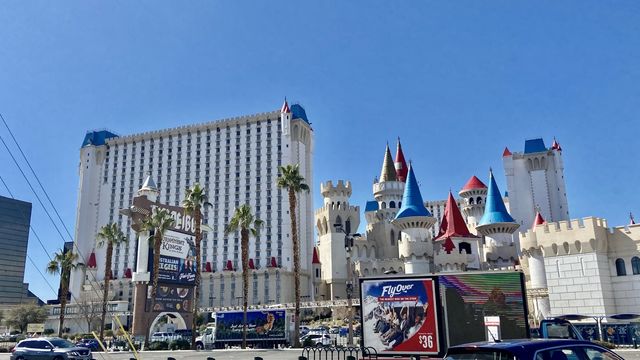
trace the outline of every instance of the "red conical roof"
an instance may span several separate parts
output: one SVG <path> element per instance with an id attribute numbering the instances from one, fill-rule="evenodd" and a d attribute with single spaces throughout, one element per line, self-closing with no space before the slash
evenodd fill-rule
<path id="1" fill-rule="evenodd" d="M 317 247 L 314 247 L 313 250 L 312 264 L 320 264 L 319 258 L 317 250 Z"/>
<path id="2" fill-rule="evenodd" d="M 476 189 L 486 189 L 487 187 L 483 182 L 474 175 L 467 182 L 462 189 L 462 191 Z"/>
<path id="3" fill-rule="evenodd" d="M 205 267 L 205 272 L 212 272 L 212 269 L 211 262 L 206 262 Z"/>
<path id="4" fill-rule="evenodd" d="M 396 154 L 394 163 L 396 171 L 396 176 L 398 181 L 405 182 L 406 180 L 408 170 L 406 161 L 405 160 L 401 146 L 400 140 L 398 139 Z"/>
<path id="5" fill-rule="evenodd" d="M 289 113 L 291 112 L 289 108 L 288 103 L 285 97 L 285 100 L 283 104 L 281 109 L 281 113 Z"/>
<path id="6" fill-rule="evenodd" d="M 132 278 L 132 272 L 130 268 L 127 268 L 125 271 L 124 278 Z"/>
<path id="7" fill-rule="evenodd" d="M 536 226 L 539 225 L 546 223 L 546 222 L 542 216 L 539 211 L 538 211 L 534 220 L 532 227 L 532 229 L 535 229 Z"/>
<path id="8" fill-rule="evenodd" d="M 562 149 L 559 143 L 554 137 L 554 138 L 551 149 L 558 151 L 562 151 Z"/>
<path id="9" fill-rule="evenodd" d="M 90 268 L 96 268 L 97 266 L 96 257 L 94 252 L 92 252 L 89 257 L 87 264 L 87 267 Z"/>
<path id="10" fill-rule="evenodd" d="M 433 241 L 444 241 L 443 247 L 449 254 L 455 246 L 451 240 L 452 237 L 466 237 L 475 238 L 476 236 L 469 232 L 468 228 L 456 203 L 451 192 L 449 192 L 449 195 L 442 220 L 440 229 L 438 235 Z"/>
<path id="11" fill-rule="evenodd" d="M 249 259 L 248 264 L 249 269 L 255 270 L 255 265 L 253 259 L 251 259 L 253 258 Z"/>
<path id="12" fill-rule="evenodd" d="M 276 258 L 275 257 L 271 257 L 271 261 L 270 266 L 273 267 L 278 267 L 276 260 Z"/>
<path id="13" fill-rule="evenodd" d="M 509 147 L 505 147 L 504 152 L 503 150 L 503 155 L 501 156 L 505 157 L 513 155 L 512 154 L 508 148 Z"/>

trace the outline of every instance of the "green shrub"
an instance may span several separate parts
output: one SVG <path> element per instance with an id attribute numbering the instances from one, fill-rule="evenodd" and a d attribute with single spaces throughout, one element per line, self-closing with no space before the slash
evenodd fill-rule
<path id="1" fill-rule="evenodd" d="M 313 347 L 315 345 L 312 339 L 310 338 L 306 338 L 303 343 L 302 346 L 305 347 Z"/>
<path id="2" fill-rule="evenodd" d="M 169 345 L 169 349 L 172 350 L 187 350 L 191 349 L 191 342 L 186 340 L 176 340 L 172 341 Z"/>
<path id="3" fill-rule="evenodd" d="M 27 338 L 26 337 L 26 336 L 21 334 L 19 335 L 17 335 L 16 338 L 16 342 L 19 342 Z"/>
<path id="4" fill-rule="evenodd" d="M 168 342 L 163 341 L 161 342 L 152 342 L 149 346 L 149 350 L 167 350 L 169 349 L 169 345 Z"/>
<path id="5" fill-rule="evenodd" d="M 45 335 L 49 335 L 54 334 L 55 330 L 51 328 L 47 328 L 49 329 L 45 329 L 43 333 Z"/>
<path id="6" fill-rule="evenodd" d="M 104 331 L 104 335 L 107 337 L 113 337 L 114 333 L 113 330 L 109 329 Z"/>

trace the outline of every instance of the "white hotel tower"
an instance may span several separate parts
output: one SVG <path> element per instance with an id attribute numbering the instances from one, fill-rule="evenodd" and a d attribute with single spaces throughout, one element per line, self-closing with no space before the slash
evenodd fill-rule
<path id="1" fill-rule="evenodd" d="M 202 246 L 203 270 L 200 307 L 235 305 L 242 292 L 239 234 L 224 235 L 224 230 L 236 207 L 247 202 L 264 224 L 258 237 L 250 239 L 250 264 L 253 268 L 250 281 L 249 304 L 283 303 L 293 300 L 293 262 L 289 208 L 286 192 L 276 187 L 279 165 L 298 164 L 302 175 L 309 184 L 312 180 L 313 132 L 304 110 L 299 104 L 289 106 L 285 100 L 281 110 L 119 137 L 107 131 L 95 131 L 87 133 L 80 152 L 79 185 L 75 239 L 80 258 L 87 266 L 72 273 L 70 289 L 76 297 L 101 292 L 101 283 L 104 276 L 105 249 L 96 247 L 96 235 L 102 226 L 115 221 L 125 233 L 129 241 L 113 250 L 112 300 L 132 301 L 131 273 L 135 268 L 137 240 L 129 218 L 120 214 L 120 209 L 128 208 L 147 177 L 159 190 L 159 202 L 176 206 L 181 205 L 186 188 L 200 182 L 213 206 L 203 208 L 204 221 L 213 231 L 204 234 Z M 310 295 L 309 274 L 312 268 L 313 242 L 313 207 L 311 194 L 303 192 L 298 195 L 297 216 L 301 248 L 302 296 Z"/>

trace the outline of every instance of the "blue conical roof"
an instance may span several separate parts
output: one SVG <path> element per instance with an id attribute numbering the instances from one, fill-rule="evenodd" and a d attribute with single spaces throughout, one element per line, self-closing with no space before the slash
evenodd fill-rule
<path id="1" fill-rule="evenodd" d="M 480 220 L 479 225 L 486 225 L 496 223 L 511 223 L 516 222 L 507 211 L 494 177 L 492 171 L 490 171 L 490 182 L 488 190 L 487 198 L 486 198 L 484 214 Z"/>
<path id="2" fill-rule="evenodd" d="M 396 216 L 395 219 L 417 216 L 432 216 L 429 211 L 425 207 L 413 170 L 412 165 L 410 165 L 408 171 L 401 207 Z"/>

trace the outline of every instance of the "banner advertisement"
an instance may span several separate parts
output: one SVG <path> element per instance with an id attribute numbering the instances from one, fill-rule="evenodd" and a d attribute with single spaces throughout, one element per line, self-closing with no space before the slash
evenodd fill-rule
<path id="1" fill-rule="evenodd" d="M 156 303 L 153 311 L 163 312 L 163 311 L 184 313 L 188 313 L 192 312 L 192 307 L 193 287 L 180 287 L 173 285 L 158 285 L 156 300 Z M 149 308 L 152 303 L 150 299 L 147 300 Z M 149 287 L 149 291 L 151 291 L 151 287 Z"/>
<path id="2" fill-rule="evenodd" d="M 262 340 L 266 339 L 273 340 L 284 340 L 286 324 L 285 310 L 253 310 L 247 312 L 247 340 Z M 237 311 L 235 312 L 220 312 L 216 313 L 216 341 L 221 340 L 242 340 L 243 324 L 243 311 Z"/>
<path id="3" fill-rule="evenodd" d="M 379 354 L 388 356 L 408 354 L 419 355 L 437 355 L 440 351 L 441 346 L 436 312 L 438 308 L 435 283 L 434 278 L 424 278 L 420 279 L 381 279 L 361 280 L 361 302 L 362 306 L 364 346 L 374 348 Z"/>
<path id="4" fill-rule="evenodd" d="M 165 234 L 162 242 L 159 261 L 159 268 L 158 283 L 167 283 L 183 285 L 193 285 L 195 282 L 196 266 L 195 247 L 195 240 L 193 236 L 175 231 L 167 230 Z M 150 251 L 149 271 L 153 274 L 153 251 Z"/>

